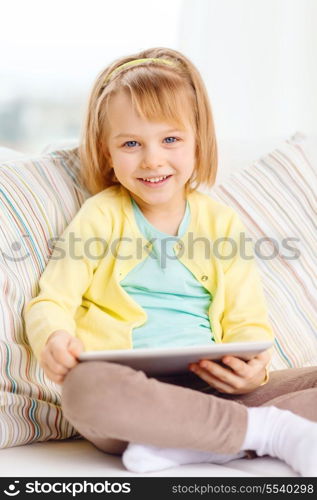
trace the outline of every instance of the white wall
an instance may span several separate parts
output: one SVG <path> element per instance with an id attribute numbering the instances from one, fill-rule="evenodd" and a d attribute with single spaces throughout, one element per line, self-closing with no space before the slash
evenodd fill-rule
<path id="1" fill-rule="evenodd" d="M 27 92 L 56 98 L 56 94 L 63 98 L 66 91 L 78 94 L 91 86 L 97 74 L 115 58 L 158 45 L 168 46 L 177 44 L 180 7 L 182 0 L 159 0 L 158 4 L 143 0 L 56 0 L 52 3 L 44 0 L 0 0 L 0 17 L 1 21 L 0 38 L 0 101 L 10 98 L 12 91 L 23 94 Z"/>
<path id="2" fill-rule="evenodd" d="M 207 85 L 214 113 L 218 137 L 244 140 L 274 137 L 286 137 L 297 130 L 316 135 L 317 131 L 317 0 L 183 0 L 183 7 L 179 48 L 185 52 L 196 64 L 201 72 Z"/>
<path id="3" fill-rule="evenodd" d="M 133 0 L 66 0 L 55 0 L 54 5 L 42 0 L 10 0 L 0 0 L 1 25 L 0 36 L 0 144 L 27 152 L 38 152 L 51 142 L 77 137 L 89 90 L 98 72 L 114 58 L 153 46 L 168 46 L 184 52 L 199 68 L 207 85 L 214 111 L 217 135 L 220 140 L 221 158 L 226 163 L 242 164 L 253 160 L 272 147 L 272 138 L 284 138 L 298 130 L 317 136 L 317 0 Z"/>
<path id="4" fill-rule="evenodd" d="M 157 2 L 148 0 L 56 0 L 52 2 L 40 0 L 0 0 L 0 54 L 0 145 L 20 150 L 26 153 L 38 153 L 48 144 L 79 137 L 80 129 L 90 89 L 98 73 L 116 58 L 148 48 L 159 46 L 178 47 L 180 12 L 182 0 L 161 0 Z"/>

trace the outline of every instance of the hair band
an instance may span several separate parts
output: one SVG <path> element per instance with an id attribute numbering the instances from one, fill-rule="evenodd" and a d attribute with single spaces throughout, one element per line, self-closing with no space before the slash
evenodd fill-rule
<path id="1" fill-rule="evenodd" d="M 175 65 L 173 61 L 167 59 L 159 58 L 144 58 L 142 59 L 138 59 L 130 61 L 127 62 L 114 69 L 108 76 L 105 80 L 103 87 L 105 86 L 114 74 L 118 73 L 121 69 L 132 66 L 135 66 L 144 62 L 150 61 L 153 62 L 158 63 L 162 63 L 167 65 L 174 66 Z"/>

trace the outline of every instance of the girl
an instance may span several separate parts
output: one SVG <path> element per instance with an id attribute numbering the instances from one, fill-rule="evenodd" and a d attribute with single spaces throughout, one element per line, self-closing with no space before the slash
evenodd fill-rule
<path id="1" fill-rule="evenodd" d="M 81 147 L 82 179 L 92 195 L 83 205 L 61 238 L 40 281 L 40 293 L 25 308 L 26 331 L 31 345 L 47 376 L 62 387 L 62 407 L 66 417 L 79 433 L 104 452 L 122 455 L 124 465 L 131 471 L 146 472 L 186 463 L 209 462 L 220 463 L 250 454 L 261 456 L 267 454 L 285 461 L 301 475 L 317 475 L 317 397 L 315 368 L 296 369 L 273 372 L 268 382 L 267 370 L 272 353 L 266 351 L 248 362 L 226 355 L 220 364 L 205 359 L 191 365 L 184 376 L 149 378 L 144 373 L 122 365 L 104 362 L 77 363 L 80 351 L 170 346 L 273 339 L 263 293 L 250 244 L 241 241 L 244 227 L 235 211 L 197 190 L 199 186 L 211 187 L 215 181 L 217 165 L 216 141 L 211 111 L 206 90 L 198 72 L 190 61 L 176 50 L 156 48 L 117 60 L 99 75 L 91 94 Z"/>

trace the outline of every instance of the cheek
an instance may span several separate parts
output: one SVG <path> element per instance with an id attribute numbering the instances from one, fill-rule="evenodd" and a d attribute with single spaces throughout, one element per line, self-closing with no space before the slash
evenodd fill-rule
<path id="1" fill-rule="evenodd" d="M 189 147 L 182 149 L 182 151 L 177 155 L 177 165 L 181 167 L 187 171 L 193 169 L 195 165 L 196 161 L 196 159 L 195 148 Z"/>
<path id="2" fill-rule="evenodd" d="M 127 174 L 133 172 L 133 171 L 135 167 L 135 157 L 134 159 L 132 155 L 126 155 L 118 153 L 119 154 L 114 155 L 113 158 L 113 166 L 116 173 L 116 171 L 120 174 Z"/>

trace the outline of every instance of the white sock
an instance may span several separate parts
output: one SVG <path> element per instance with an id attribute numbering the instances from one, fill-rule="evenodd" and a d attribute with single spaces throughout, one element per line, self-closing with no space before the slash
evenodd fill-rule
<path id="1" fill-rule="evenodd" d="M 241 457 L 245 456 L 244 450 L 234 455 L 226 455 L 205 451 L 177 448 L 164 448 L 148 445 L 129 443 L 122 456 L 122 460 L 125 467 L 130 471 L 139 473 L 146 472 L 156 471 L 185 464 L 202 463 L 209 463 L 222 464 Z"/>
<path id="2" fill-rule="evenodd" d="M 248 425 L 246 434 L 242 448 L 244 450 L 254 450 L 259 456 L 268 455 L 279 458 L 284 461 L 303 477 L 317 477 L 317 423 L 313 422 L 286 410 L 281 410 L 272 406 L 267 407 L 253 408 L 248 408 Z"/>

